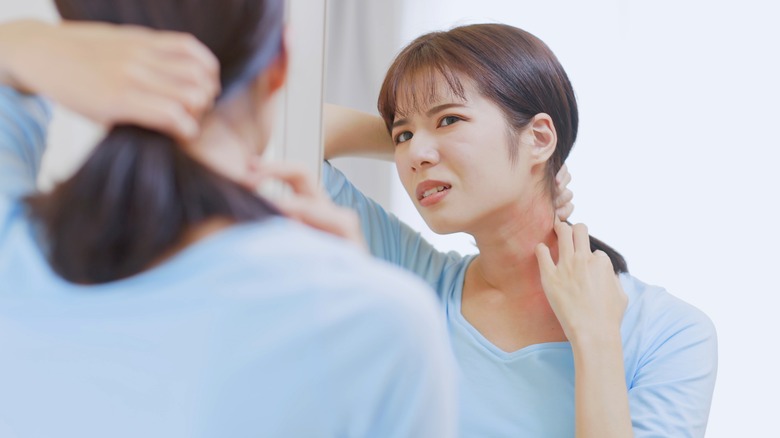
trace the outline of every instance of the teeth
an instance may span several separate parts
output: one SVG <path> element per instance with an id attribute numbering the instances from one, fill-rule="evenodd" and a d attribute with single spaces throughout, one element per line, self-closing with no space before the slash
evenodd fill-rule
<path id="1" fill-rule="evenodd" d="M 438 192 L 440 192 L 444 190 L 445 188 L 445 186 L 439 186 L 428 190 L 423 193 L 422 198 L 425 198 Z"/>

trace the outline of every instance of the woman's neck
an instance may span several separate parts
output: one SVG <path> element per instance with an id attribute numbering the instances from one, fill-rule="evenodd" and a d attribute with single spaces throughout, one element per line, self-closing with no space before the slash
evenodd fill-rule
<path id="1" fill-rule="evenodd" d="M 539 243 L 545 243 L 550 249 L 553 260 L 557 260 L 557 239 L 553 229 L 555 217 L 554 210 L 549 200 L 540 199 L 528 204 L 528 208 L 518 208 L 501 219 L 498 224 L 494 223 L 478 232 L 473 234 L 479 249 L 479 254 L 473 264 L 474 272 L 485 286 L 519 298 L 526 296 L 530 297 L 543 292 L 535 249 Z"/>

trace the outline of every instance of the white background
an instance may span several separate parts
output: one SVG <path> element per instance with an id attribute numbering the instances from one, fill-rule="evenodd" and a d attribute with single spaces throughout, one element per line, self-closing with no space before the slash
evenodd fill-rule
<path id="1" fill-rule="evenodd" d="M 472 22 L 499 21 L 522 27 L 543 39 L 558 56 L 572 80 L 579 100 L 581 120 L 579 139 L 568 162 L 572 174 L 576 208 L 573 220 L 587 223 L 592 233 L 615 247 L 626 256 L 632 273 L 648 282 L 665 286 L 669 291 L 704 310 L 713 320 L 719 332 L 720 368 L 707 437 L 716 438 L 776 436 L 775 416 L 780 409 L 777 354 L 780 289 L 774 273 L 780 271 L 780 237 L 774 221 L 780 212 L 777 202 L 780 104 L 780 9 L 775 1 L 745 0 L 740 1 L 666 0 L 649 1 L 549 0 L 543 2 L 483 0 L 399 0 L 402 44 L 423 32 Z M 52 16 L 48 0 L 0 0 L 0 20 L 25 15 Z M 90 133 L 78 123 L 71 121 L 53 126 L 54 140 L 67 141 Z M 412 224 L 421 225 L 404 194 L 396 190 L 392 198 L 393 208 Z M 440 247 L 474 251 L 467 238 L 433 239 Z M 69 152 L 53 161 L 46 170 L 54 176 L 72 156 Z M 386 64 L 370 70 L 382 72 Z"/>

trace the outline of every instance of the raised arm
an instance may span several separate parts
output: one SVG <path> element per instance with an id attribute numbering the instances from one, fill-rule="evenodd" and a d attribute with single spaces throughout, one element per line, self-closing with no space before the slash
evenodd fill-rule
<path id="1" fill-rule="evenodd" d="M 130 123 L 165 132 L 181 138 L 190 138 L 197 134 L 199 117 L 211 107 L 218 88 L 218 64 L 212 53 L 192 36 L 182 33 L 154 31 L 135 26 L 120 26 L 101 23 L 67 22 L 55 25 L 33 20 L 21 20 L 0 24 L 0 82 L 23 92 L 40 94 L 66 106 L 92 120 L 105 125 Z"/>
<path id="2" fill-rule="evenodd" d="M 345 156 L 374 158 L 389 161 L 394 161 L 394 145 L 391 138 L 386 129 L 384 122 L 380 117 L 352 109 L 331 104 L 324 104 L 324 156 L 326 160 Z M 572 178 L 564 164 L 556 177 L 558 189 L 555 201 L 556 212 L 560 220 L 565 221 L 571 216 L 574 206 L 572 202 L 573 194 L 567 187 Z"/>
<path id="3" fill-rule="evenodd" d="M 325 104 L 324 111 L 324 124 L 325 142 L 324 158 L 328 159 L 346 156 L 361 156 L 393 161 L 394 145 L 382 119 L 378 116 L 331 104 Z"/>
<path id="4" fill-rule="evenodd" d="M 19 20 L 0 24 L 0 86 L 2 90 L 0 106 L 0 193 L 12 197 L 24 196 L 34 190 L 40 161 L 45 148 L 46 130 L 49 114 L 46 106 L 41 99 L 27 94 L 34 93 L 50 98 L 99 123 L 106 125 L 132 123 L 169 133 L 179 138 L 190 138 L 198 133 L 198 121 L 203 112 L 210 107 L 219 87 L 217 62 L 209 51 L 191 36 L 170 32 L 158 32 L 136 27 L 91 23 L 66 23 L 55 25 L 33 20 Z"/>

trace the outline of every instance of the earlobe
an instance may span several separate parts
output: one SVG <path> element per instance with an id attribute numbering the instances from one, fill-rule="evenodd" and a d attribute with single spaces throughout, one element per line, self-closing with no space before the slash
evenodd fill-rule
<path id="1" fill-rule="evenodd" d="M 286 39 L 283 35 L 279 52 L 262 74 L 257 77 L 253 86 L 253 94 L 255 98 L 255 102 L 263 102 L 267 100 L 283 87 L 286 82 L 288 67 L 288 56 Z"/>
<path id="2" fill-rule="evenodd" d="M 528 127 L 528 131 L 532 136 L 532 156 L 535 162 L 540 163 L 544 163 L 550 158 L 555 151 L 557 143 L 557 134 L 551 117 L 545 113 L 540 113 L 533 117 Z"/>
<path id="3" fill-rule="evenodd" d="M 288 67 L 287 33 L 286 28 L 282 37 L 281 46 L 279 53 L 269 69 L 269 87 L 271 92 L 275 92 L 285 84 L 287 75 Z"/>

